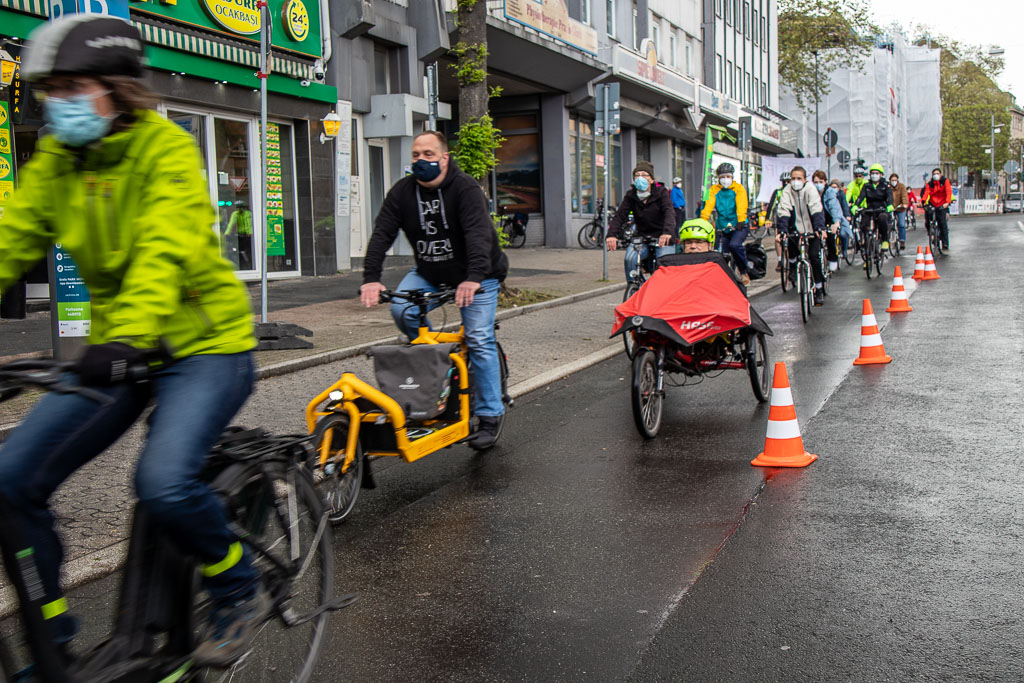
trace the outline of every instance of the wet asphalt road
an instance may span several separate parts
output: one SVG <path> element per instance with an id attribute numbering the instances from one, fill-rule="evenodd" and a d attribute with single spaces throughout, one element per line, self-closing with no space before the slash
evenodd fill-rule
<path id="1" fill-rule="evenodd" d="M 867 281 L 855 268 L 840 272 L 826 305 L 804 326 L 794 294 L 774 290 L 752 302 L 776 332 L 768 342 L 774 360 L 786 360 L 806 447 L 821 458 L 805 470 L 756 469 L 748 463 L 763 447 L 768 408 L 755 403 L 746 374 L 733 371 L 694 387 L 668 389 L 663 431 L 647 443 L 634 430 L 629 403 L 629 367 L 623 355 L 518 400 L 499 447 L 480 456 L 461 446 L 410 464 L 392 461 L 375 469 L 378 488 L 363 492 L 351 518 L 336 530 L 336 590 L 360 594 L 359 603 L 333 616 L 315 681 L 621 681 L 1022 680 L 1023 478 L 1020 457 L 1024 371 L 1024 288 L 1018 276 L 1024 252 L 1024 230 L 1006 218 L 977 218 L 952 223 L 954 255 L 937 261 L 942 281 L 912 285 L 912 257 L 901 259 L 915 311 L 891 322 L 885 311 L 891 285 L 892 261 L 886 262 L 884 279 Z M 853 368 L 859 344 L 861 299 L 871 297 L 892 365 Z M 81 612 L 109 612 L 116 576 L 72 592 Z"/>
<path id="2" fill-rule="evenodd" d="M 853 267 L 841 273 L 826 304 L 805 327 L 792 293 L 771 292 L 753 302 L 777 333 L 769 342 L 774 360 L 786 360 L 806 446 L 822 458 L 805 470 L 761 470 L 748 465 L 763 445 L 767 408 L 756 405 L 745 374 L 732 372 L 695 387 L 669 389 L 662 433 L 645 443 L 631 424 L 626 358 L 620 356 L 518 402 L 500 448 L 480 457 L 456 450 L 385 470 L 339 532 L 338 586 L 361 594 L 361 602 L 334 618 L 317 680 L 712 680 L 1020 680 L 1021 664 L 1021 478 L 1022 288 L 1017 275 L 1024 250 L 1024 232 L 1004 218 L 955 221 L 952 256 L 939 261 L 940 282 L 925 283 L 910 295 L 915 311 L 889 324 L 887 313 L 893 261 L 886 262 L 884 279 L 868 281 Z M 893 364 L 856 369 L 862 298 L 871 297 Z M 910 290 L 913 258 L 901 258 Z"/>

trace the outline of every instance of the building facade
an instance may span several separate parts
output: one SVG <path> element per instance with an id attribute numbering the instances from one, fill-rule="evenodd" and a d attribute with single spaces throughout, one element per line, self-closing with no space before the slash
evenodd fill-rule
<path id="1" fill-rule="evenodd" d="M 267 277 L 277 278 L 336 273 L 334 229 L 324 229 L 324 219 L 331 217 L 333 189 L 332 155 L 319 141 L 322 120 L 337 100 L 336 88 L 322 84 L 322 64 L 329 58 L 320 28 L 329 25 L 326 9 L 315 0 L 270 0 L 274 46 L 268 81 L 268 146 L 267 161 L 268 241 L 264 244 L 260 222 L 263 193 L 260 135 L 259 54 L 260 13 L 251 9 L 230 22 L 218 10 L 219 0 L 184 3 L 148 1 L 125 3 L 122 12 L 140 30 L 146 42 L 146 82 L 160 99 L 159 111 L 193 135 L 202 154 L 203 172 L 217 210 L 218 223 L 210 228 L 219 234 L 224 255 L 234 263 L 240 279 L 253 280 L 261 277 L 261 250 L 267 249 Z M 28 85 L 16 74 L 16 84 L 7 90 L 13 135 L 14 171 L 30 158 L 43 125 L 42 113 Z M 19 61 L 29 32 L 47 20 L 53 4 L 37 0 L 0 0 L 0 42 Z M 39 268 L 30 279 L 29 297 L 47 297 L 45 268 Z"/>

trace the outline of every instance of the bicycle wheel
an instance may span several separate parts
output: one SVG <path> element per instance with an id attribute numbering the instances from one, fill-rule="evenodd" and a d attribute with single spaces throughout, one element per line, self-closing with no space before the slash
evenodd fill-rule
<path id="1" fill-rule="evenodd" d="M 598 242 L 594 235 L 599 229 L 593 221 L 591 221 L 583 226 L 578 233 L 578 241 L 581 247 L 585 249 L 592 249 L 597 247 L 599 243 Z"/>
<path id="2" fill-rule="evenodd" d="M 781 287 L 782 291 L 785 292 L 790 288 L 789 274 L 791 266 L 789 262 L 785 245 L 779 262 L 781 267 L 780 271 Z"/>
<path id="3" fill-rule="evenodd" d="M 889 244 L 888 253 L 893 257 L 899 256 L 899 244 L 897 232 L 894 228 L 890 227 L 888 234 L 888 240 Z"/>
<path id="4" fill-rule="evenodd" d="M 512 248 L 520 248 L 525 245 L 526 239 L 525 229 L 520 231 L 514 231 L 509 237 L 509 246 Z"/>
<path id="5" fill-rule="evenodd" d="M 505 410 L 498 419 L 497 430 L 495 436 L 496 442 L 501 436 L 507 416 L 507 409 L 513 402 L 508 393 L 507 386 L 509 373 L 507 357 L 500 342 L 495 341 L 498 353 L 500 372 L 501 390 L 502 400 Z"/>
<path id="6" fill-rule="evenodd" d="M 649 439 L 656 436 L 661 424 L 663 409 L 663 395 L 658 389 L 658 379 L 661 371 L 658 367 L 655 353 L 651 349 L 644 348 L 639 350 L 632 363 L 632 411 L 636 426 L 641 435 Z"/>
<path id="7" fill-rule="evenodd" d="M 797 277 L 798 283 L 797 291 L 800 302 L 802 319 L 805 324 L 808 321 L 813 304 L 813 286 L 811 283 L 810 270 L 806 261 L 802 261 L 798 263 Z"/>
<path id="8" fill-rule="evenodd" d="M 636 339 L 634 330 L 628 330 L 622 334 L 625 351 L 627 356 L 631 361 L 634 357 L 636 352 Z M 627 285 L 623 298 L 624 302 L 639 290 L 639 285 L 635 283 L 631 282 Z"/>
<path id="9" fill-rule="evenodd" d="M 855 252 L 854 245 L 850 244 L 849 240 L 846 241 L 844 246 L 844 242 L 840 237 L 840 242 L 839 246 L 843 261 L 845 261 L 847 265 L 852 266 L 855 258 Z"/>
<path id="10" fill-rule="evenodd" d="M 214 488 L 222 493 L 230 523 L 243 538 L 253 565 L 261 573 L 261 581 L 274 603 L 273 616 L 260 627 L 249 652 L 241 661 L 226 669 L 204 669 L 199 680 L 208 681 L 306 682 L 310 678 L 323 645 L 329 612 L 325 611 L 293 626 L 286 625 L 285 619 L 301 620 L 333 598 L 333 567 L 332 536 L 324 507 L 307 469 L 275 460 L 228 468 L 214 483 Z M 198 595 L 197 612 L 202 618 L 209 609 L 209 600 L 205 593 Z"/>
<path id="11" fill-rule="evenodd" d="M 755 229 L 751 231 L 751 237 L 755 240 L 759 242 L 767 235 L 769 228 L 765 225 L 758 225 Z"/>
<path id="12" fill-rule="evenodd" d="M 753 392 L 759 403 L 768 401 L 772 378 L 772 370 L 770 362 L 770 358 L 764 333 L 751 333 L 748 337 L 745 353 L 746 357 L 745 362 Z"/>
<path id="13" fill-rule="evenodd" d="M 318 489 L 323 496 L 329 520 L 334 524 L 341 523 L 353 509 L 360 492 L 365 464 L 365 459 L 361 445 L 357 440 L 355 459 L 346 472 L 342 473 L 342 466 L 349 430 L 349 415 L 334 414 L 322 418 L 315 424 L 314 435 L 315 452 L 310 460 L 309 466 Z M 329 435 L 330 440 L 329 461 L 322 468 L 319 460 L 320 446 Z"/>
<path id="14" fill-rule="evenodd" d="M 823 284 L 823 293 L 827 295 L 830 277 L 831 277 L 831 271 L 828 264 L 827 256 L 827 252 L 825 248 L 822 248 L 819 253 L 820 262 L 822 265 L 823 277 L 824 275 Z"/>

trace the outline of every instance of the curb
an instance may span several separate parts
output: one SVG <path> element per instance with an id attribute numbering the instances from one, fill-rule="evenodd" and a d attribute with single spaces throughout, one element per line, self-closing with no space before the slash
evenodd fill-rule
<path id="1" fill-rule="evenodd" d="M 331 363 L 360 355 L 378 345 L 399 343 L 400 337 L 396 335 L 360 344 L 355 346 L 323 352 L 305 357 L 268 365 L 257 369 L 256 376 L 258 380 L 299 371 L 320 365 Z M 531 312 L 564 305 L 600 296 L 620 290 L 625 286 L 623 282 L 599 288 L 521 307 L 507 309 L 497 312 L 495 318 L 497 322 L 527 314 Z M 449 326 L 454 330 L 457 324 L 453 323 Z M 0 427 L 0 437 L 4 428 Z"/>

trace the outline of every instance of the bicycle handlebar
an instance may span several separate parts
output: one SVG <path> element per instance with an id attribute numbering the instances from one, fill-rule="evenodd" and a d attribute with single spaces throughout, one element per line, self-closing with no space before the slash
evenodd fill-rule
<path id="1" fill-rule="evenodd" d="M 72 361 L 58 361 L 52 358 L 31 358 L 12 361 L 0 366 L 0 403 L 14 398 L 26 388 L 34 386 L 49 392 L 68 394 L 75 393 L 105 405 L 113 401 L 111 397 L 96 389 L 66 381 L 63 375 L 76 373 L 77 363 Z M 152 373 L 149 363 L 152 359 L 162 362 L 167 359 L 160 350 L 143 355 L 143 361 L 127 368 L 124 383 L 133 383 L 145 381 Z"/>
<path id="2" fill-rule="evenodd" d="M 380 294 L 380 299 L 381 303 L 389 303 L 396 299 L 405 301 L 411 305 L 421 306 L 427 306 L 435 302 L 441 305 L 454 301 L 456 290 L 451 288 L 446 287 L 434 292 L 424 289 L 402 290 L 383 290 Z"/>

